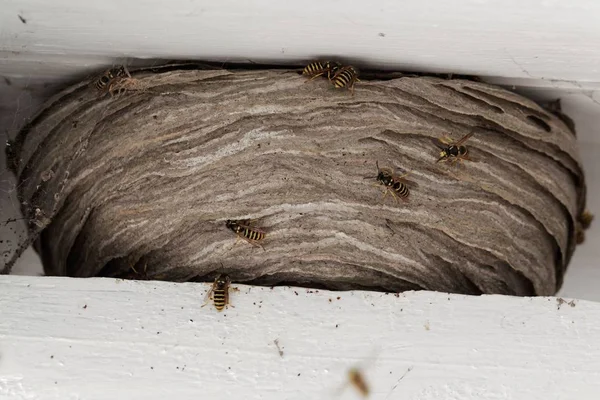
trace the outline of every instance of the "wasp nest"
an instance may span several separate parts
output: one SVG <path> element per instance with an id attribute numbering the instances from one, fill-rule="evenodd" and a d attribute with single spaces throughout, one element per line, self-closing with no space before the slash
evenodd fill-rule
<path id="1" fill-rule="evenodd" d="M 179 281 L 208 280 L 218 272 L 229 274 L 233 281 L 260 284 L 290 284 L 337 289 L 364 289 L 394 291 L 421 289 L 472 294 L 553 295 L 559 288 L 575 246 L 576 221 L 583 211 L 585 188 L 574 135 L 561 120 L 529 100 L 500 88 L 467 80 L 415 77 L 357 82 L 353 91 L 335 88 L 325 77 L 309 81 L 294 70 L 140 70 L 100 95 L 94 83 L 83 82 L 55 96 L 14 141 L 12 161 L 25 214 L 30 220 L 30 239 L 37 238 L 47 275 L 130 277 Z M 467 134 L 473 134 L 464 144 L 471 161 L 437 163 L 441 150 L 434 140 L 446 136 L 455 142 Z M 251 226 L 266 233 L 263 240 L 238 240 L 233 228 L 244 220 L 256 220 Z M 409 196 L 399 190 L 384 197 L 386 189 L 377 178 L 389 181 L 407 173 Z"/>

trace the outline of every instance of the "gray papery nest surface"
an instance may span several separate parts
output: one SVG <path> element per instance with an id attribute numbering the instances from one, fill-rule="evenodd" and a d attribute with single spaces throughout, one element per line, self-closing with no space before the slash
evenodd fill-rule
<path id="1" fill-rule="evenodd" d="M 583 211 L 585 190 L 575 137 L 565 124 L 528 99 L 498 87 L 472 81 L 417 77 L 357 82 L 353 97 L 348 90 L 333 88 L 326 78 L 309 81 L 292 70 L 178 70 L 157 73 L 141 70 L 126 82 L 124 94 L 100 95 L 89 81 L 71 87 L 53 98 L 13 143 L 13 163 L 24 213 L 30 220 L 30 241 L 37 237 L 47 275 L 132 277 L 178 281 L 208 280 L 218 272 L 228 273 L 233 281 L 261 284 L 291 284 L 338 289 L 364 289 L 394 291 L 420 289 L 475 294 L 552 295 L 558 290 L 575 246 L 574 220 Z M 475 134 L 465 143 L 474 161 L 456 165 L 436 162 L 440 151 L 431 140 L 446 135 L 457 140 L 472 130 Z M 416 182 L 407 201 L 395 201 L 376 180 L 376 161 Z M 224 225 L 227 219 L 256 219 L 256 225 L 268 232 L 260 248 L 240 239 Z"/>

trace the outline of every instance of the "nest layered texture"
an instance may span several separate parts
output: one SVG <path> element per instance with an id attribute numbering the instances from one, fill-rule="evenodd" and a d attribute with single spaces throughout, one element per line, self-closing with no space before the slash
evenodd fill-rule
<path id="1" fill-rule="evenodd" d="M 101 96 L 89 81 L 72 87 L 55 96 L 17 138 L 15 167 L 24 212 L 30 219 L 30 240 L 38 238 L 47 275 L 124 277 L 135 273 L 148 279 L 182 281 L 207 279 L 217 272 L 228 273 L 233 281 L 261 284 L 294 284 L 335 289 L 363 289 L 393 291 L 421 289 L 471 294 L 553 295 L 558 289 L 575 246 L 573 223 L 583 208 L 585 191 L 575 138 L 564 123 L 526 98 L 497 87 L 470 81 L 419 77 L 357 82 L 353 95 L 321 78 L 309 82 L 294 70 L 178 70 L 159 73 L 139 71 L 125 93 Z M 431 140 L 447 135 L 455 141 L 473 130 L 474 134 L 465 144 L 473 161 L 459 164 L 436 163 L 440 151 Z M 406 201 L 397 201 L 378 184 L 376 162 L 415 182 Z M 240 240 L 224 225 L 227 220 L 256 219 L 255 225 L 268 233 L 259 247 Z"/>

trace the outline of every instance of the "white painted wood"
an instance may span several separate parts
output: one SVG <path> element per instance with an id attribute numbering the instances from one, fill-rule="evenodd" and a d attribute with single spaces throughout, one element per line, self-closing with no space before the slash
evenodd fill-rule
<path id="1" fill-rule="evenodd" d="M 563 286 L 557 295 L 580 298 L 589 300 L 600 301 L 600 266 L 598 262 L 600 258 L 600 219 L 600 186 L 600 144 L 596 142 L 581 142 L 580 147 L 580 154 L 585 169 L 588 192 L 587 207 L 594 212 L 597 218 L 586 232 L 586 241 L 581 245 L 577 247 L 566 275 Z M 574 109 L 573 115 L 579 117 L 576 121 L 588 121 L 578 113 L 585 113 L 585 108 Z"/>
<path id="2" fill-rule="evenodd" d="M 381 66 L 392 69 L 468 73 L 490 76 L 600 82 L 600 3 L 594 0 L 559 1 L 555 0 L 460 0 L 449 2 L 441 0 L 426 2 L 418 0 L 375 0 L 368 3 L 313 0 L 278 2 L 267 0 L 234 1 L 184 0 L 149 0 L 85 2 L 70 0 L 3 0 L 0 18 L 2 58 L 17 61 L 21 68 L 8 67 L 14 75 L 44 74 L 58 65 L 72 62 L 69 56 L 83 56 L 98 63 L 107 62 L 116 57 L 246 60 L 286 63 L 302 61 L 318 56 L 338 56 L 360 60 L 359 64 Z M 42 69 L 38 61 L 41 53 L 47 59 Z"/>
<path id="3" fill-rule="evenodd" d="M 600 388 L 600 303 L 554 298 L 520 298 L 497 296 L 472 297 L 428 292 L 409 292 L 401 295 L 361 292 L 333 292 L 284 287 L 270 288 L 239 286 L 239 292 L 232 292 L 233 308 L 219 314 L 213 307 L 200 307 L 208 285 L 92 279 L 46 278 L 4 276 L 0 278 L 0 399 L 214 399 L 333 399 L 351 366 L 362 365 L 373 392 L 372 399 L 450 399 L 597 400 Z M 348 388 L 339 399 L 357 399 L 355 393 Z M 279 355 L 273 340 L 278 340 L 284 355 Z M 411 367 L 411 371 L 398 383 L 398 379 Z"/>

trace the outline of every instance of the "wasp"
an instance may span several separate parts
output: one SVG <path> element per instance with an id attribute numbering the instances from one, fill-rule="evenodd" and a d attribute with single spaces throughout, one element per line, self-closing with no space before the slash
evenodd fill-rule
<path id="1" fill-rule="evenodd" d="M 106 71 L 95 83 L 96 88 L 101 91 L 106 89 L 108 85 L 112 83 L 116 79 L 125 75 L 129 75 L 125 67 L 126 66 L 121 66 L 114 68 L 112 68 Z"/>
<path id="2" fill-rule="evenodd" d="M 229 294 L 230 278 L 224 274 L 219 274 L 216 278 L 210 289 L 207 293 L 205 297 L 205 302 L 202 307 L 206 306 L 211 299 L 217 311 L 221 311 L 229 306 Z"/>
<path id="3" fill-rule="evenodd" d="M 545 108 L 560 119 L 569 129 L 575 136 L 576 134 L 575 123 L 570 117 L 563 113 L 562 109 L 561 100 L 557 98 L 556 100 L 549 102 L 545 105 Z"/>
<path id="4" fill-rule="evenodd" d="M 355 366 L 350 368 L 347 372 L 347 376 L 345 380 L 335 393 L 339 396 L 344 391 L 350 386 L 354 388 L 363 398 L 367 398 L 370 394 L 371 390 L 364 373 L 362 368 L 357 367 L 359 366 Z"/>
<path id="5" fill-rule="evenodd" d="M 264 239 L 266 235 L 265 231 L 251 226 L 252 220 L 226 220 L 226 227 L 230 229 L 237 234 L 238 238 L 241 238 L 249 242 L 250 244 L 261 247 L 258 243 Z"/>
<path id="6" fill-rule="evenodd" d="M 302 75 L 308 76 L 312 80 L 327 73 L 327 77 L 331 82 L 332 75 L 336 73 L 338 69 L 340 69 L 342 65 L 340 63 L 331 61 L 317 61 L 307 65 L 304 69 Z"/>
<path id="7" fill-rule="evenodd" d="M 590 226 L 594 218 L 594 215 L 587 209 L 582 212 L 578 219 L 581 224 L 583 228 L 587 230 Z"/>
<path id="8" fill-rule="evenodd" d="M 585 240 L 585 232 L 590 226 L 594 218 L 594 215 L 586 209 L 579 215 L 575 223 L 576 241 L 577 244 L 582 244 Z"/>
<path id="9" fill-rule="evenodd" d="M 396 176 L 390 168 L 380 168 L 377 161 L 376 163 L 377 171 L 378 172 L 377 177 L 378 184 L 383 184 L 386 188 L 384 195 L 384 199 L 388 192 L 392 194 L 397 202 L 400 197 L 403 201 L 407 201 L 410 193 L 409 186 L 407 185 L 418 186 L 417 183 L 404 178 L 408 173 L 404 174 L 401 176 Z"/>
<path id="10" fill-rule="evenodd" d="M 95 85 L 98 90 L 102 92 L 108 92 L 112 95 L 116 87 L 118 91 L 126 86 L 122 82 L 128 82 L 130 83 L 134 81 L 129 72 L 125 66 L 119 66 L 119 67 L 108 69 L 95 83 Z"/>
<path id="11" fill-rule="evenodd" d="M 468 151 L 467 147 L 463 145 L 474 133 L 472 130 L 458 141 L 454 143 L 449 137 L 443 137 L 439 139 L 433 139 L 434 144 L 441 149 L 439 158 L 437 162 L 445 161 L 449 161 L 453 163 L 458 161 L 462 162 L 464 160 L 473 161 L 468 155 Z"/>
<path id="12" fill-rule="evenodd" d="M 348 378 L 350 383 L 364 398 L 368 397 L 370 393 L 370 389 L 362 372 L 357 368 L 351 368 L 348 372 Z"/>
<path id="13" fill-rule="evenodd" d="M 128 274 L 127 279 L 144 280 L 149 280 L 147 269 L 147 263 L 145 263 L 144 266 L 143 271 L 138 271 L 133 264 L 130 268 L 132 272 Z"/>
<path id="14" fill-rule="evenodd" d="M 331 80 L 336 88 L 348 88 L 353 95 L 354 86 L 355 82 L 360 81 L 358 78 L 359 72 L 355 67 L 351 66 L 345 66 L 338 69 Z"/>

